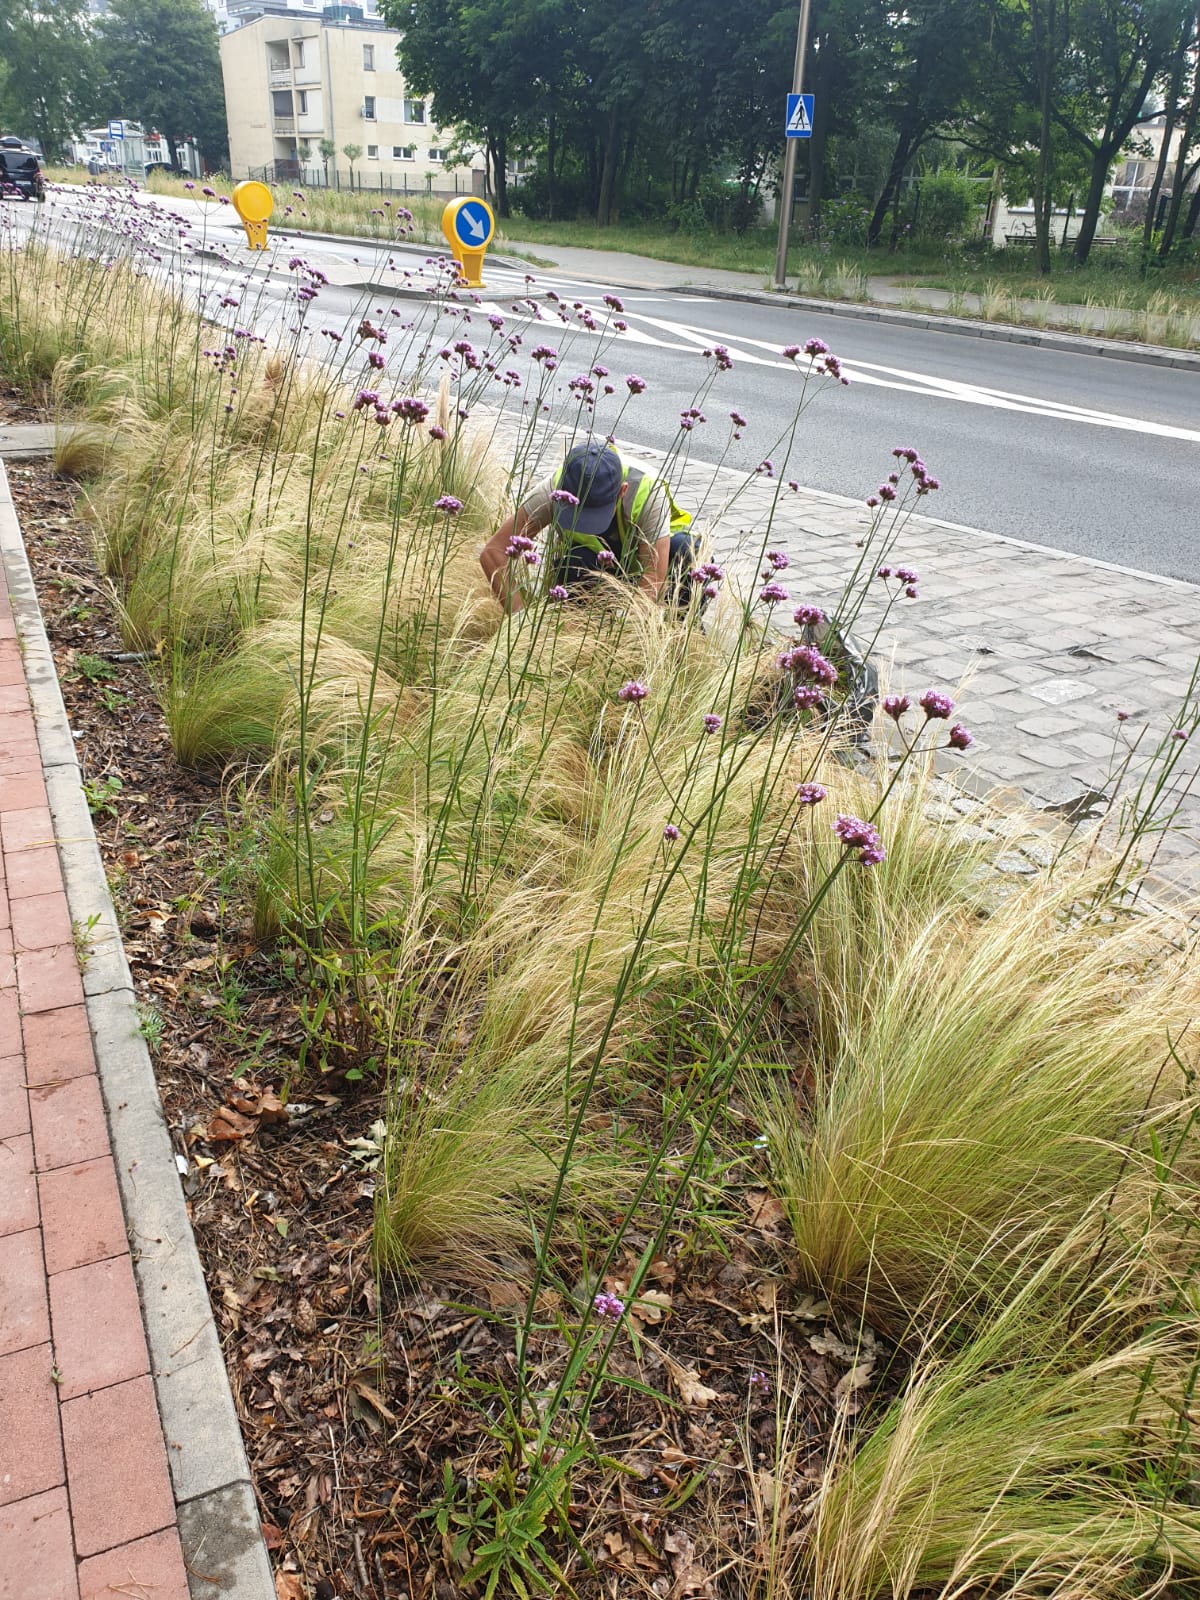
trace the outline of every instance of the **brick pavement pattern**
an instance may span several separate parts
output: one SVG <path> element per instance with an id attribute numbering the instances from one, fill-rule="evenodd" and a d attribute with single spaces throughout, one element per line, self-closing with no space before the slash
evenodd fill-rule
<path id="1" fill-rule="evenodd" d="M 80 969 L 42 770 L 42 762 L 6 585 L 0 572 L 0 1600 L 108 1600 L 117 1595 L 187 1600 L 188 1590 L 164 1441 L 88 1022 Z"/>

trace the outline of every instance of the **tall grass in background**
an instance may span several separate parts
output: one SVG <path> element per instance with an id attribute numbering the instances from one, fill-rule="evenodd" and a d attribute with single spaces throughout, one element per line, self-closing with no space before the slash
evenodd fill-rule
<path id="1" fill-rule="evenodd" d="M 562 604 L 541 566 L 512 553 L 527 603 L 508 617 L 482 580 L 476 553 L 538 468 L 583 431 L 636 431 L 635 384 L 602 401 L 598 365 L 618 359 L 619 307 L 539 307 L 550 328 L 488 322 L 443 279 L 403 315 L 322 329 L 320 271 L 296 257 L 287 311 L 195 231 L 182 267 L 105 200 L 82 202 L 78 251 L 8 241 L 0 265 L 0 362 L 15 382 L 54 400 L 131 646 L 148 653 L 178 760 L 255 770 L 268 833 L 255 901 L 260 934 L 297 950 L 306 1070 L 379 1085 L 387 1113 L 374 1227 L 379 1267 L 476 1287 L 498 1268 L 528 1285 L 510 1386 L 492 1398 L 506 1438 L 502 1468 L 472 1493 L 506 1529 L 535 1504 L 540 1569 L 569 1556 L 570 1475 L 596 1461 L 593 1404 L 648 1265 L 709 1227 L 699 1196 L 714 1171 L 767 1183 L 784 1205 L 800 1277 L 832 1298 L 851 1339 L 874 1327 L 896 1341 L 900 1396 L 839 1429 L 807 1531 L 767 1575 L 781 1595 L 799 1578 L 820 1595 L 1152 1593 L 1171 1564 L 1194 1573 L 1191 1326 L 1193 1286 L 1195 948 L 1180 923 L 1130 914 L 1104 861 L 1065 853 L 1051 873 L 999 895 L 986 834 L 932 820 L 947 725 L 940 708 L 908 714 L 902 759 L 864 757 L 835 691 L 816 703 L 811 655 L 781 665 L 769 589 L 773 513 L 760 523 L 755 564 L 701 613 L 698 586 L 679 615 L 611 582 L 586 605 Z M 851 586 L 825 606 L 844 628 L 865 614 L 875 568 L 901 536 L 913 488 L 876 510 Z M 801 353 L 797 420 L 772 450 L 780 482 L 802 413 L 837 369 Z M 521 1593 L 512 1543 L 479 1540 L 471 1572 Z M 789 640 L 835 653 L 822 621 L 807 615 Z M 575 345 L 591 391 L 564 390 L 556 373 Z M 548 1290 L 562 1309 L 550 1334 L 537 1310 Z M 721 378 L 710 357 L 697 407 Z"/>

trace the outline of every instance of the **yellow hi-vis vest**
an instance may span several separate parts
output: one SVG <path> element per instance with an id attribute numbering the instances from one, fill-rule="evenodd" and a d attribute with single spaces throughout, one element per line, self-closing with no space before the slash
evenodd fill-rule
<path id="1" fill-rule="evenodd" d="M 626 515 L 624 495 L 618 502 L 616 517 L 623 544 L 625 535 L 629 528 L 638 524 L 641 513 L 655 487 L 660 485 L 669 507 L 669 531 L 671 536 L 684 531 L 692 525 L 692 515 L 677 505 L 667 484 L 641 469 L 633 469 L 639 477 L 634 486 L 632 501 Z M 630 482 L 630 466 L 623 463 L 622 484 Z"/>

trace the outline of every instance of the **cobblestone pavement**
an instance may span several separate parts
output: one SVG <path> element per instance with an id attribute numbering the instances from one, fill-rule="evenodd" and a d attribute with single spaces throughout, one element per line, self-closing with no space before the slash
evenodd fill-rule
<path id="1" fill-rule="evenodd" d="M 1200 588 L 912 514 L 899 531 L 890 558 L 920 573 L 919 599 L 898 601 L 884 620 L 885 585 L 876 580 L 853 632 L 892 689 L 914 695 L 931 686 L 952 693 L 978 742 L 960 762 L 972 788 L 1017 790 L 1035 806 L 1069 816 L 1087 811 L 1089 798 L 1103 789 L 1131 741 L 1143 736 L 1131 772 L 1174 725 L 1200 652 Z M 862 555 L 870 514 L 860 502 L 759 478 L 747 486 L 741 475 L 692 464 L 670 472 L 679 503 L 699 512 L 697 524 L 712 542 L 714 554 L 746 587 L 754 583 L 767 527 L 770 546 L 787 550 L 792 564 L 783 577 L 793 600 L 833 606 Z M 1161 842 L 1159 861 L 1174 883 L 1200 885 L 1200 798 L 1181 793 L 1178 825 Z M 652 465 L 662 458 L 629 444 L 629 454 Z M 1197 763 L 1189 754 L 1178 771 L 1191 773 Z M 790 622 L 790 606 L 779 606 L 780 622 Z"/>

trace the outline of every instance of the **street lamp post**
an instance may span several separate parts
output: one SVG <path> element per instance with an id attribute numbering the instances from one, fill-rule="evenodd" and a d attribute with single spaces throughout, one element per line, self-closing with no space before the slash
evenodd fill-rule
<path id="1" fill-rule="evenodd" d="M 779 223 L 774 277 L 775 289 L 782 290 L 786 285 L 788 237 L 791 223 L 798 139 L 787 137 L 785 141 L 785 150 L 779 208 Z M 811 0 L 801 0 L 793 74 L 793 94 L 802 93 L 805 59 L 811 7 Z"/>

